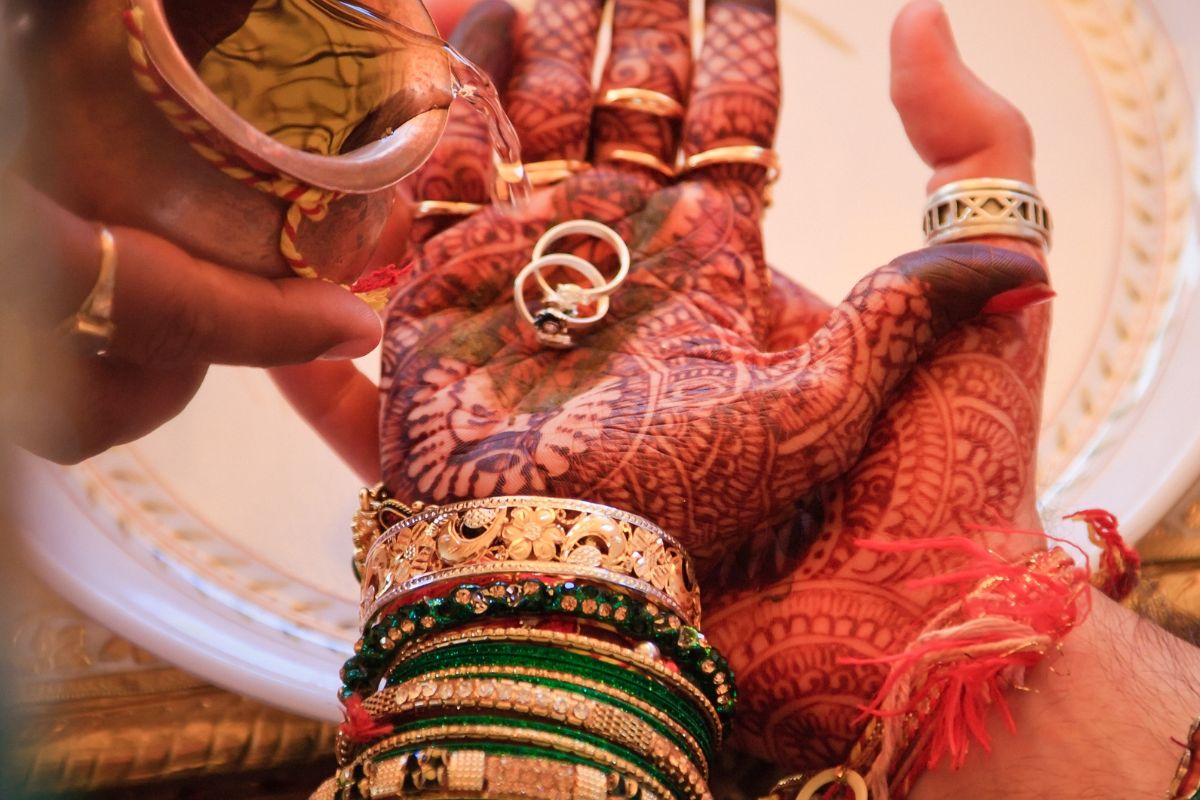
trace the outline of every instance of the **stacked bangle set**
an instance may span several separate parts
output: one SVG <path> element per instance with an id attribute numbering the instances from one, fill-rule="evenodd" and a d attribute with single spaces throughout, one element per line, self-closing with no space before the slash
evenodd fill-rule
<path id="1" fill-rule="evenodd" d="M 362 637 L 343 669 L 340 695 L 348 717 L 337 733 L 338 772 L 313 795 L 314 800 L 397 798 L 538 798 L 542 800 L 710 800 L 707 771 L 732 714 L 737 694 L 728 664 L 699 631 L 700 603 L 689 559 L 677 542 L 646 520 L 618 510 L 580 501 L 532 497 L 503 497 L 432 507 L 402 505 L 378 488 L 362 492 L 354 526 L 355 568 L 362 583 Z"/>

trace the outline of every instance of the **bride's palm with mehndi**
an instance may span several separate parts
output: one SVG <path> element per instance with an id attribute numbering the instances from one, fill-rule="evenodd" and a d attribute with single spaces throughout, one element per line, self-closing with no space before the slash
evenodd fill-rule
<path id="1" fill-rule="evenodd" d="M 919 391 L 900 383 L 943 334 L 976 315 L 996 293 L 1045 283 L 1039 264 L 1012 251 L 965 245 L 919 250 L 869 274 L 833 309 L 766 267 L 760 230 L 764 169 L 750 165 L 719 165 L 668 180 L 651 170 L 622 162 L 601 164 L 538 196 L 531 208 L 513 219 L 488 209 L 415 245 L 412 270 L 388 308 L 379 438 L 362 421 L 347 423 L 339 408 L 376 409 L 357 390 L 333 394 L 339 403 L 301 402 L 353 463 L 382 463 L 383 482 L 399 499 L 438 502 L 505 494 L 542 494 L 594 500 L 644 515 L 676 535 L 709 572 L 721 554 L 740 548 L 746 559 L 726 559 L 727 577 L 786 575 L 821 530 L 820 496 L 831 502 L 825 538 L 841 549 L 857 534 L 855 508 L 872 515 L 879 499 L 870 489 L 891 485 L 906 461 L 894 455 L 921 442 Z M 574 159 L 620 147 L 669 158 L 679 139 L 686 155 L 725 145 L 772 145 L 779 96 L 772 3 L 710 1 L 704 50 L 691 79 L 683 0 L 617 0 L 614 52 L 604 85 L 649 88 L 688 102 L 681 128 L 640 112 L 590 108 L 591 47 L 601 5 L 591 0 L 541 3 L 528 23 L 507 101 L 530 161 Z M 541 347 L 513 304 L 512 282 L 542 234 L 557 222 L 589 218 L 611 225 L 630 245 L 634 264 L 604 320 L 565 352 Z M 779 620 L 823 615 L 820 598 L 797 596 L 760 621 L 723 590 L 706 593 L 719 643 L 746 672 L 747 729 L 777 757 L 793 759 L 814 749 L 786 739 L 804 729 L 825 738 L 815 752 L 832 757 L 853 732 L 845 714 L 871 691 L 870 676 L 844 672 L 831 706 L 785 706 L 812 682 L 755 647 Z M 896 85 L 949 89 L 937 102 L 900 104 L 905 123 L 923 158 L 939 166 L 942 181 L 990 173 L 1028 178 L 1028 150 L 1019 122 L 980 87 L 935 79 L 947 63 L 917 58 Z M 412 183 L 416 198 L 480 201 L 482 136 L 461 117 L 437 155 Z M 991 401 L 1021 407 L 1019 449 L 1032 447 L 1041 348 L 1037 334 L 1021 393 Z M 970 394 L 963 373 L 951 369 L 922 376 L 949 397 Z M 1022 330 L 998 319 L 982 339 L 995 351 L 1020 342 Z M 616 262 L 605 244 L 564 242 L 613 276 Z M 983 482 L 1015 483 L 1019 500 L 992 510 L 1001 517 L 1026 502 L 1025 474 L 980 475 Z M 831 549 L 818 547 L 795 575 L 827 575 Z M 941 359 L 982 347 L 979 335 L 942 345 Z M 953 512 L 972 498 L 964 493 L 939 499 L 937 514 Z M 323 365 L 325 387 L 341 385 L 345 368 Z M 870 593 L 871 572 L 862 570 L 850 594 Z M 834 654 L 818 659 L 823 674 L 837 675 Z M 790 576 L 771 595 L 785 595 Z"/>
<path id="2" fill-rule="evenodd" d="M 488 209 L 416 246 L 413 267 L 387 311 L 380 438 L 384 482 L 397 497 L 428 502 L 523 493 L 585 498 L 643 514 L 677 534 L 702 563 L 748 537 L 787 526 L 813 488 L 842 474 L 857 460 L 872 422 L 910 366 L 951 326 L 976 314 L 991 295 L 1045 279 L 1036 263 L 1009 253 L 968 245 L 920 250 L 870 274 L 833 310 L 766 268 L 760 228 L 765 171 L 757 165 L 718 165 L 670 181 L 647 169 L 624 163 L 603 163 L 539 196 L 531 209 L 512 219 Z M 774 21 L 769 4 L 718 2 L 709 5 L 709 24 L 681 132 L 685 154 L 732 144 L 771 146 L 778 104 Z M 513 305 L 512 282 L 540 236 L 555 223 L 578 218 L 595 219 L 613 227 L 630 245 L 634 263 L 605 320 L 566 352 L 540 347 Z M 584 158 L 592 93 L 586 89 L 598 2 L 542 3 L 531 19 L 507 102 L 525 145 L 525 161 Z M 616 44 L 605 85 L 650 88 L 683 99 L 689 94 L 685 3 L 674 0 L 617 4 Z M 590 131 L 593 152 L 616 146 L 668 158 L 677 144 L 673 126 L 641 112 L 597 109 Z M 414 182 L 421 199 L 461 199 L 481 185 L 477 175 L 445 165 L 479 165 L 478 139 L 461 127 Z M 574 248 L 611 276 L 617 268 L 607 244 L 586 242 Z"/>

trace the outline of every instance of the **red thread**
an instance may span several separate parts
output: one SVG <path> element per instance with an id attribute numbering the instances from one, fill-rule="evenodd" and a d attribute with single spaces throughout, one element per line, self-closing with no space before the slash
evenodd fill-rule
<path id="1" fill-rule="evenodd" d="M 400 283 L 402 279 L 411 269 L 413 263 L 409 262 L 402 266 L 391 264 L 380 268 L 358 279 L 350 288 L 353 293 L 361 294 L 394 287 Z"/>
<path id="2" fill-rule="evenodd" d="M 1090 606 L 1086 568 L 1078 567 L 1062 549 L 1040 550 L 1018 561 L 1006 561 L 966 535 L 919 540 L 856 540 L 861 548 L 887 553 L 942 550 L 958 551 L 968 564 L 950 573 L 905 582 L 907 586 L 961 585 L 961 596 L 937 612 L 903 652 L 876 658 L 838 658 L 838 663 L 852 665 L 880 665 L 889 668 L 881 689 L 868 705 L 861 707 L 863 715 L 881 718 L 883 731 L 879 756 L 866 777 L 874 796 L 887 797 L 887 785 L 898 777 L 890 774 L 907 741 L 912 747 L 904 761 L 931 768 L 947 757 L 956 769 L 964 763 L 971 739 L 990 752 L 985 723 L 988 710 L 993 707 L 1010 730 L 1015 728 L 1004 694 L 1007 687 L 1023 685 L 1025 673 L 1086 616 Z M 1034 531 L 970 528 L 1005 534 L 1030 535 Z"/>
<path id="3" fill-rule="evenodd" d="M 394 726 L 384 723 L 378 723 L 365 708 L 361 697 L 356 694 L 350 696 L 345 702 L 344 707 L 345 721 L 339 726 L 338 730 L 346 739 L 356 744 L 365 744 L 390 733 L 394 730 Z"/>
<path id="4" fill-rule="evenodd" d="M 1106 595 L 1118 602 L 1126 598 L 1137 585 L 1140 575 L 1140 554 L 1124 542 L 1120 534 L 1115 516 L 1103 509 L 1086 509 L 1067 515 L 1065 519 L 1085 522 L 1089 529 L 1089 539 L 1102 549 L 1098 570 L 1093 576 L 1093 583 Z"/>

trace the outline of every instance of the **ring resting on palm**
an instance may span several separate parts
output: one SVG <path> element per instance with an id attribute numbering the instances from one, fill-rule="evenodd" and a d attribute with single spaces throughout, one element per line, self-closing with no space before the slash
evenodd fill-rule
<path id="1" fill-rule="evenodd" d="M 598 222 L 580 219 L 562 223 L 549 229 L 535 245 L 530 262 L 523 267 L 514 280 L 514 300 L 522 317 L 534 327 L 537 340 L 543 345 L 560 349 L 570 348 L 574 343 L 570 332 L 588 328 L 602 320 L 609 310 L 609 296 L 625 280 L 630 268 L 631 257 L 627 244 L 614 230 Z M 618 256 L 619 270 L 612 280 L 606 281 L 602 273 L 589 261 L 573 254 L 544 252 L 550 245 L 562 238 L 579 234 L 592 236 L 610 243 Z M 561 283 L 552 286 L 543 273 L 543 269 L 561 267 L 572 270 L 587 279 L 589 286 L 572 283 Z M 525 284 L 531 275 L 535 278 L 542 292 L 540 307 L 535 311 L 531 310 L 524 295 Z M 591 314 L 581 314 L 581 309 L 594 304 Z"/>

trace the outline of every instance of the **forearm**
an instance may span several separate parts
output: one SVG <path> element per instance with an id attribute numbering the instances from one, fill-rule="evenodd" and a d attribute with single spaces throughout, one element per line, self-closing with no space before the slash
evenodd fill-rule
<path id="1" fill-rule="evenodd" d="M 954 772 L 944 765 L 920 778 L 911 795 L 912 800 L 967 797 L 1015 799 L 1057 797 L 1084 798 L 1163 798 L 1183 751 L 1179 744 L 1200 711 L 1200 650 L 1093 591 L 1093 610 L 1085 622 L 1064 640 L 1060 653 L 1050 653 L 1029 677 L 1027 691 L 1011 691 L 1009 698 L 1017 733 L 1008 732 L 997 717 L 990 720 L 992 753 L 976 748 L 960 771 Z"/>

